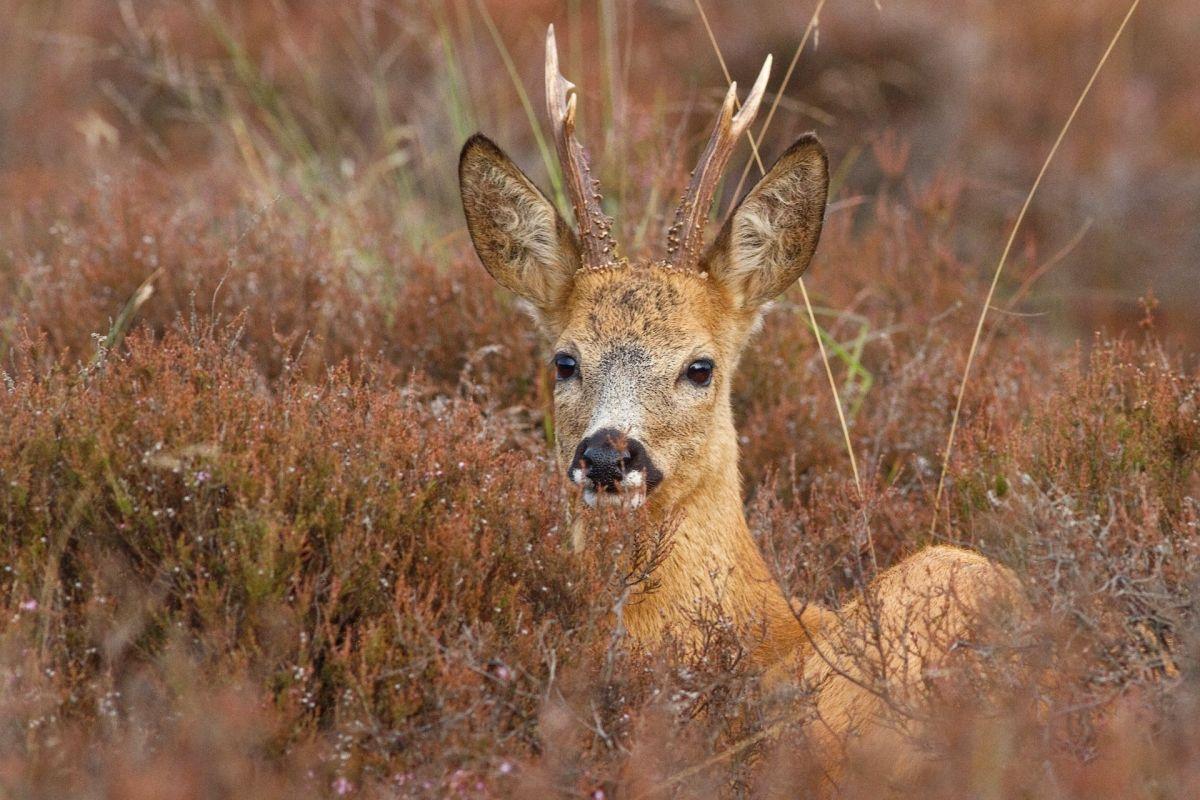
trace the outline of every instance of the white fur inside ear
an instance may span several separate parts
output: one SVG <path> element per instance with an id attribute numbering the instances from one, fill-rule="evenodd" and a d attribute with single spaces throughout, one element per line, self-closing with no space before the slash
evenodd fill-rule
<path id="1" fill-rule="evenodd" d="M 497 188 L 505 201 L 493 209 L 493 218 L 497 226 L 510 240 L 509 254 L 512 264 L 526 283 L 540 283 L 539 276 L 547 268 L 557 265 L 561 257 L 556 231 L 556 222 L 553 210 L 548 204 L 501 168 L 490 168 L 487 173 L 487 180 Z"/>
<path id="2" fill-rule="evenodd" d="M 729 280 L 743 300 L 748 288 L 761 281 L 763 271 L 775 268 L 783 259 L 783 247 L 781 229 L 771 214 L 771 205 L 760 201 L 756 198 L 751 198 L 739 209 L 734 224 L 729 275 Z"/>
<path id="3" fill-rule="evenodd" d="M 487 141 L 468 143 L 459 166 L 464 209 L 476 251 L 487 270 L 499 283 L 531 303 L 541 312 L 534 318 L 544 327 L 543 317 L 561 303 L 578 263 L 578 255 L 571 236 L 553 205 L 505 155 Z"/>
<path id="4" fill-rule="evenodd" d="M 804 271 L 812 258 L 821 230 L 826 194 L 826 170 L 824 157 L 819 149 L 802 149 L 785 156 L 777 163 L 743 201 L 728 224 L 726 244 L 720 264 L 723 269 L 720 277 L 743 308 L 749 309 L 767 302 L 788 288 Z"/>

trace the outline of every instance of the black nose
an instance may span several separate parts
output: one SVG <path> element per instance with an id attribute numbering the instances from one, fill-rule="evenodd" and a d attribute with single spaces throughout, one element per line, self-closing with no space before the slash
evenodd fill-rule
<path id="1" fill-rule="evenodd" d="M 649 465 L 644 448 L 640 442 L 615 429 L 602 429 L 582 441 L 577 448 L 571 469 L 582 469 L 585 477 L 591 480 L 595 486 L 615 491 L 617 484 L 630 472 L 647 469 Z"/>

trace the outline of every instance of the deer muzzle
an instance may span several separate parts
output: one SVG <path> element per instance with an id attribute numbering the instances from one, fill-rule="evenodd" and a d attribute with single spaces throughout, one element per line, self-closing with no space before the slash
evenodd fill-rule
<path id="1" fill-rule="evenodd" d="M 568 470 L 568 478 L 583 489 L 585 502 L 590 506 L 603 505 L 626 505 L 637 508 L 644 501 L 646 494 L 662 481 L 662 473 L 654 465 L 642 443 L 615 428 L 606 428 L 597 431 L 580 442 Z"/>

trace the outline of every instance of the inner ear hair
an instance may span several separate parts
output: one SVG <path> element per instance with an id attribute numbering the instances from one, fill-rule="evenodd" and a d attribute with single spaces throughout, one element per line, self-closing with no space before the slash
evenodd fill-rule
<path id="1" fill-rule="evenodd" d="M 704 259 L 704 268 L 716 279 L 724 283 L 745 309 L 756 309 L 781 294 L 805 272 L 814 254 L 821 232 L 828 191 L 828 162 L 824 148 L 814 134 L 805 134 L 788 148 L 733 211 Z"/>
<path id="2" fill-rule="evenodd" d="M 561 305 L 569 291 L 572 278 L 580 263 L 579 246 L 571 229 L 547 198 L 501 149 L 483 135 L 476 134 L 464 144 L 459 165 L 460 189 L 468 230 L 479 258 L 493 278 L 526 301 L 543 316 L 550 315 Z"/>

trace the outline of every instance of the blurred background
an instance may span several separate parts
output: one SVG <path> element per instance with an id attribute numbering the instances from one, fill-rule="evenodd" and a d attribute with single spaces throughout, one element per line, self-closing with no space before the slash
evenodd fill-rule
<path id="1" fill-rule="evenodd" d="M 465 231 L 455 175 L 459 147 L 476 130 L 489 134 L 553 197 L 558 176 L 544 123 L 543 46 L 547 23 L 555 23 L 564 73 L 579 86 L 581 132 L 627 255 L 660 255 L 670 217 L 725 93 L 726 80 L 700 11 L 743 95 L 768 52 L 774 55 L 764 160 L 813 129 L 830 149 L 833 186 L 823 237 L 807 280 L 863 481 L 857 486 L 825 372 L 797 290 L 783 296 L 742 359 L 734 393 L 749 524 L 787 595 L 838 606 L 861 589 L 867 554 L 882 568 L 934 540 L 976 547 L 1015 567 L 1055 641 L 1051 688 L 1014 680 L 1033 702 L 1012 703 L 1012 726 L 972 722 L 977 690 L 943 726 L 951 757 L 921 797 L 1200 797 L 1195 577 L 1200 571 L 1200 313 L 1200 11 L 1195 0 L 1159 0 L 1139 6 L 1055 158 L 1016 240 L 969 380 L 941 505 L 934 509 L 947 436 L 980 307 L 1014 219 L 1057 134 L 1128 8 L 1129 0 L 598 0 L 0 0 L 0 621 L 0 796 L 27 797 L 610 796 L 676 769 L 708 776 L 676 795 L 704 798 L 763 779 L 764 796 L 798 796 L 817 779 L 798 742 L 751 749 L 714 769 L 710 754 L 774 723 L 736 643 L 720 638 L 691 670 L 624 651 L 607 615 L 627 588 L 614 547 L 638 543 L 638 527 L 618 518 L 581 557 L 562 546 L 575 499 L 550 456 L 552 379 L 543 342 L 479 265 Z M 743 141 L 732 161 L 717 214 L 758 177 Z M 782 78 L 820 7 L 790 82 Z"/>
<path id="2" fill-rule="evenodd" d="M 66 193 L 134 173 L 149 182 L 189 185 L 188 202 L 210 203 L 215 215 L 233 198 L 253 210 L 286 203 L 317 203 L 338 219 L 345 246 L 362 271 L 386 255 L 371 250 L 349 221 L 358 208 L 388 214 L 393 233 L 424 252 L 463 246 L 454 170 L 458 147 L 476 129 L 489 133 L 544 187 L 550 188 L 541 82 L 544 27 L 557 23 L 565 73 L 580 86 L 583 132 L 629 253 L 660 247 L 664 225 L 723 94 L 722 71 L 692 0 L 508 0 L 184 1 L 130 0 L 0 1 L 0 187 L 7 255 L 0 256 L 0 304 L 10 327 L 18 309 L 35 313 L 41 289 L 16 274 L 12 252 L 41 252 L 44 232 L 19 224 L 23 205 L 66 211 Z M 825 4 L 761 148 L 768 160 L 802 131 L 816 130 L 831 150 L 838 213 L 864 220 L 881 196 L 921 195 L 956 209 L 943 245 L 986 276 L 998 258 L 1008 227 L 1064 119 L 1128 6 L 1123 0 L 1065 4 L 1019 0 L 833 0 Z M 1200 196 L 1200 63 L 1191 52 L 1200 38 L 1200 14 L 1192 0 L 1164 0 L 1136 14 L 1056 157 L 1022 232 L 999 299 L 1045 331 L 1066 340 L 1135 327 L 1152 296 L 1161 336 L 1191 348 L 1200 342 L 1200 231 L 1195 224 Z M 775 56 L 771 102 L 817 2 L 708 2 L 705 9 L 732 76 L 746 88 L 767 52 Z M 149 272 L 143 270 L 112 290 L 117 303 Z M 839 264 L 821 263 L 819 281 L 836 282 Z M 740 152 L 730 171 L 736 177 L 749 154 Z M 112 307 L 88 323 L 100 330 Z"/>

